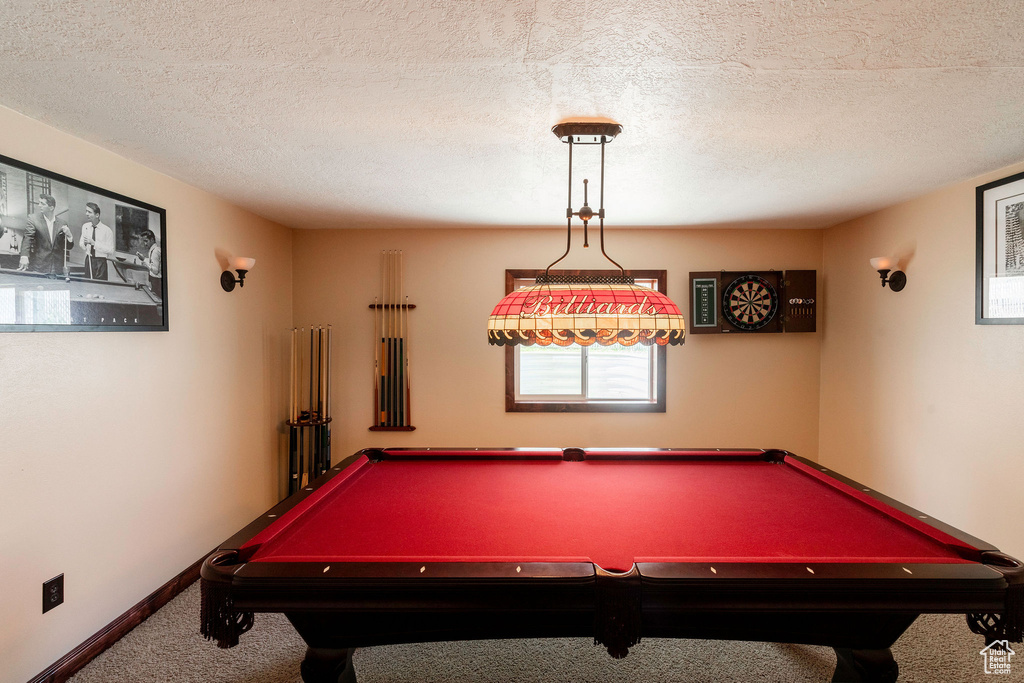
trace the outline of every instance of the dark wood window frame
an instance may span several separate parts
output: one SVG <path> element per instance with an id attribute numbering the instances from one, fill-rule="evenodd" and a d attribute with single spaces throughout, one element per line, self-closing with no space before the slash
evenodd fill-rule
<path id="1" fill-rule="evenodd" d="M 666 346 L 655 346 L 656 360 L 656 400 L 652 402 L 632 401 L 628 402 L 544 401 L 517 401 L 515 394 L 516 367 L 514 346 L 505 346 L 505 398 L 506 412 L 641 412 L 666 413 Z M 667 270 L 626 270 L 625 274 L 639 280 L 653 280 L 657 282 L 657 291 L 666 293 Z M 512 293 L 517 279 L 532 279 L 544 273 L 544 269 L 506 269 L 505 274 L 505 294 Z M 611 276 L 620 274 L 618 270 L 552 270 L 551 276 Z"/>

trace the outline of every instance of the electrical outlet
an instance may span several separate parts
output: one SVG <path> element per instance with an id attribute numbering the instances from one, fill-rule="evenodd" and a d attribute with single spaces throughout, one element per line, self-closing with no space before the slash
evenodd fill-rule
<path id="1" fill-rule="evenodd" d="M 61 574 L 43 583 L 42 612 L 44 613 L 63 603 L 64 599 L 64 574 Z"/>

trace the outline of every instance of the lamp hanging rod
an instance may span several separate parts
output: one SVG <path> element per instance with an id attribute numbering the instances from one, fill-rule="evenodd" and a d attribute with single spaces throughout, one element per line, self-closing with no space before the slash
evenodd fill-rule
<path id="1" fill-rule="evenodd" d="M 565 252 L 545 269 L 545 280 L 549 280 L 549 270 L 565 258 L 571 251 L 571 233 L 573 216 L 579 216 L 583 222 L 584 230 L 584 248 L 589 246 L 587 237 L 588 223 L 594 215 L 588 204 L 587 188 L 588 180 L 584 179 L 584 208 L 575 213 L 572 208 L 572 182 L 573 148 L 575 144 L 601 144 L 600 206 L 597 215 L 599 219 L 601 251 L 603 256 L 620 270 L 620 276 L 625 277 L 624 268 L 606 253 L 604 242 L 604 216 L 605 147 L 623 128 L 618 124 L 581 122 L 566 122 L 553 127 L 552 132 L 569 145 L 569 161 L 567 194 L 568 204 L 566 212 L 567 220 L 567 244 Z"/>
<path id="2" fill-rule="evenodd" d="M 601 250 L 606 259 L 618 267 L 622 276 L 625 277 L 624 269 L 621 265 L 608 256 L 605 250 L 604 241 L 604 219 L 605 215 L 604 204 L 604 188 L 605 150 L 606 140 L 602 135 L 601 150 L 601 165 L 600 198 L 599 220 L 600 230 L 600 240 Z"/>

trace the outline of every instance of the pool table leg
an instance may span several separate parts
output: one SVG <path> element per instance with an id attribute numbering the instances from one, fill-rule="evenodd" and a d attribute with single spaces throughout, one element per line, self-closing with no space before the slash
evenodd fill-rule
<path id="1" fill-rule="evenodd" d="M 837 665 L 832 679 L 833 683 L 861 682 L 894 683 L 898 676 L 898 667 L 889 648 L 870 650 L 858 650 L 836 647 Z"/>
<path id="2" fill-rule="evenodd" d="M 352 661 L 353 648 L 336 649 L 307 647 L 306 655 L 300 666 L 301 676 L 304 683 L 357 683 Z"/>

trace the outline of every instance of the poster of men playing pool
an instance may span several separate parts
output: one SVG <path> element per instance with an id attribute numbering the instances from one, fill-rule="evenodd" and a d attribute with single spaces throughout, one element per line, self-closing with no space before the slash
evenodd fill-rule
<path id="1" fill-rule="evenodd" d="M 0 155 L 0 332 L 27 331 L 168 331 L 166 264 L 166 210 L 5 157 Z"/>

